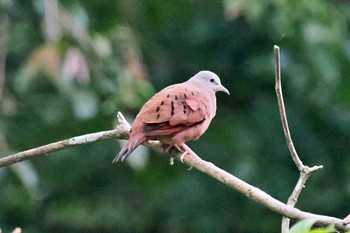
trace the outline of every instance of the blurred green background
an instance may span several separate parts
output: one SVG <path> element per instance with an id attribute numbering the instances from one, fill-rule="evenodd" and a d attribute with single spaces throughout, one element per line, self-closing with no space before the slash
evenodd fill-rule
<path id="1" fill-rule="evenodd" d="M 274 87 L 274 71 L 273 48 L 275 44 L 281 46 L 282 78 L 284 95 L 292 136 L 302 161 L 307 165 L 325 165 L 322 170 L 312 175 L 300 197 L 297 207 L 303 210 L 343 218 L 349 213 L 350 185 L 350 52 L 350 2 L 346 0 L 327 1 L 323 0 L 168 0 L 84 0 L 0 0 L 0 157 L 9 154 L 79 135 L 111 129 L 115 126 L 117 111 L 121 111 L 131 121 L 145 101 L 156 92 L 168 85 L 186 80 L 200 70 L 211 70 L 218 74 L 232 95 L 218 94 L 218 112 L 206 133 L 196 142 L 189 143 L 192 149 L 205 159 L 285 202 L 293 189 L 299 174 L 288 152 L 280 122 Z M 23 228 L 23 232 L 112 232 L 227 233 L 279 232 L 281 217 L 211 178 L 178 162 L 170 167 L 168 158 L 141 147 L 124 163 L 110 164 L 123 142 L 107 140 L 75 147 L 0 169 L 0 226 L 6 233 L 18 226 Z"/>

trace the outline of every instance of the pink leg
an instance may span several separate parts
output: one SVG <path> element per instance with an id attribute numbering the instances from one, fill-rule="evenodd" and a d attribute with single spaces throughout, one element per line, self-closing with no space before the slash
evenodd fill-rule
<path id="1" fill-rule="evenodd" d="M 182 154 L 181 154 L 180 158 L 181 162 L 185 162 L 183 160 L 186 154 L 191 154 L 196 155 L 195 152 L 194 152 L 184 143 L 183 143 L 179 146 L 183 147 L 181 148 L 184 149 L 184 153 Z"/>
<path id="2" fill-rule="evenodd" d="M 175 144 L 176 145 L 169 145 L 165 151 L 168 153 L 171 148 L 174 147 L 178 150 L 178 151 L 183 152 L 183 151 L 179 146 Z"/>

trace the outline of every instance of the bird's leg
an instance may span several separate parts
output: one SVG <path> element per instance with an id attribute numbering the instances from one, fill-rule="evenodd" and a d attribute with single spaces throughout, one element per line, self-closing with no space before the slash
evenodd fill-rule
<path id="1" fill-rule="evenodd" d="M 174 147 L 180 152 L 184 152 L 183 151 L 178 145 L 174 144 L 175 145 L 170 145 L 166 148 L 165 152 L 166 151 L 168 154 L 170 150 L 173 146 Z"/>
<path id="2" fill-rule="evenodd" d="M 181 153 L 180 159 L 183 164 L 184 162 L 184 158 L 185 156 L 188 152 L 185 151 L 182 155 Z"/>
<path id="3" fill-rule="evenodd" d="M 194 153 L 190 147 L 189 147 L 184 143 L 183 143 L 180 145 L 184 151 L 181 155 L 180 158 L 181 162 L 185 163 L 184 162 L 184 158 L 186 154 L 191 154 L 196 155 L 195 152 Z"/>
<path id="4" fill-rule="evenodd" d="M 179 152 L 183 152 L 183 151 L 176 143 L 174 146 Z"/>

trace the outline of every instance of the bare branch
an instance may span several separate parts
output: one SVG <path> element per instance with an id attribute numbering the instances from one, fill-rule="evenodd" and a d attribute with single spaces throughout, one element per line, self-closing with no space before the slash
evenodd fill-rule
<path id="1" fill-rule="evenodd" d="M 112 130 L 93 133 L 75 137 L 52 143 L 42 146 L 17 153 L 6 157 L 0 158 L 0 167 L 2 167 L 19 162 L 25 160 L 34 158 L 38 156 L 45 155 L 51 152 L 56 151 L 77 145 L 90 143 L 101 140 L 111 138 L 123 139 L 127 139 L 129 134 L 130 126 L 125 119 L 121 113 L 118 113 L 118 124 L 116 129 Z"/>
<path id="2" fill-rule="evenodd" d="M 283 97 L 282 90 L 281 80 L 280 57 L 280 48 L 276 45 L 274 46 L 275 58 L 275 86 L 278 103 L 282 125 L 286 140 L 288 148 L 290 152 L 292 158 L 296 166 L 300 172 L 300 176 L 298 181 L 291 195 L 288 200 L 287 205 L 291 207 L 295 206 L 299 196 L 308 178 L 312 172 L 320 169 L 324 166 L 318 166 L 310 167 L 303 165 L 303 164 L 298 155 L 295 148 L 291 137 L 287 119 Z M 290 221 L 289 216 L 284 216 L 282 220 L 281 231 L 283 233 L 287 233 L 289 229 Z"/>
<path id="3" fill-rule="evenodd" d="M 282 91 L 281 81 L 280 60 L 280 51 L 279 47 L 275 45 L 274 47 L 275 55 L 275 86 L 277 97 L 280 114 L 284 133 L 290 153 L 299 171 L 301 171 L 303 167 L 304 166 L 297 153 L 294 146 L 290 133 L 286 114 L 285 109 Z"/>
<path id="4" fill-rule="evenodd" d="M 320 225 L 324 225 L 335 224 L 336 227 L 340 229 L 345 229 L 343 224 L 343 220 L 337 218 L 326 216 L 314 214 L 302 211 L 296 208 L 291 207 L 285 204 L 274 198 L 265 192 L 241 180 L 229 173 L 217 167 L 213 164 L 209 162 L 205 161 L 201 159 L 197 156 L 185 156 L 184 160 L 186 164 L 197 169 L 198 170 L 218 180 L 228 186 L 243 194 L 249 198 L 265 206 L 271 210 L 286 217 L 295 219 L 300 220 L 298 219 L 312 218 L 317 220 L 316 223 Z"/>
<path id="5" fill-rule="evenodd" d="M 296 219 L 312 218 L 317 219 L 317 223 L 321 225 L 335 224 L 340 229 L 347 229 L 343 224 L 343 220 L 332 217 L 314 214 L 302 211 L 298 209 L 289 206 L 272 197 L 268 194 L 257 188 L 241 180 L 211 163 L 203 160 L 195 154 L 184 157 L 184 162 L 188 165 L 212 177 L 243 194 L 249 198 L 265 206 L 271 210 L 286 217 Z M 118 126 L 113 130 L 95 133 L 79 136 L 40 147 L 14 154 L 0 159 L 0 167 L 4 166 L 59 150 L 69 147 L 82 144 L 89 143 L 108 138 L 127 139 L 130 131 L 130 126 L 121 113 L 118 113 Z M 147 141 L 144 145 L 162 153 L 166 153 L 165 149 L 169 146 L 162 144 L 158 141 Z M 180 159 L 181 153 L 175 150 L 170 150 L 170 156 Z"/>
<path id="6" fill-rule="evenodd" d="M 45 155 L 49 153 L 70 147 L 82 144 L 85 144 L 109 138 L 122 138 L 119 131 L 116 128 L 115 130 L 105 131 L 79 136 L 64 140 L 52 143 L 42 146 L 17 153 L 0 159 L 0 167 L 2 167 L 19 162 L 25 160 L 34 158 L 41 155 Z"/>

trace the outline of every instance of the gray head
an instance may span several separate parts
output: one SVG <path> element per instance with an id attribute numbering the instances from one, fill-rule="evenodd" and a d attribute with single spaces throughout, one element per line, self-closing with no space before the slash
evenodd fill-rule
<path id="1" fill-rule="evenodd" d="M 228 95 L 230 94 L 228 90 L 222 85 L 219 77 L 214 73 L 210 71 L 200 71 L 189 80 L 189 81 L 193 81 L 198 82 L 208 88 L 214 91 L 214 92 L 221 91 L 222 91 L 228 94 Z"/>

